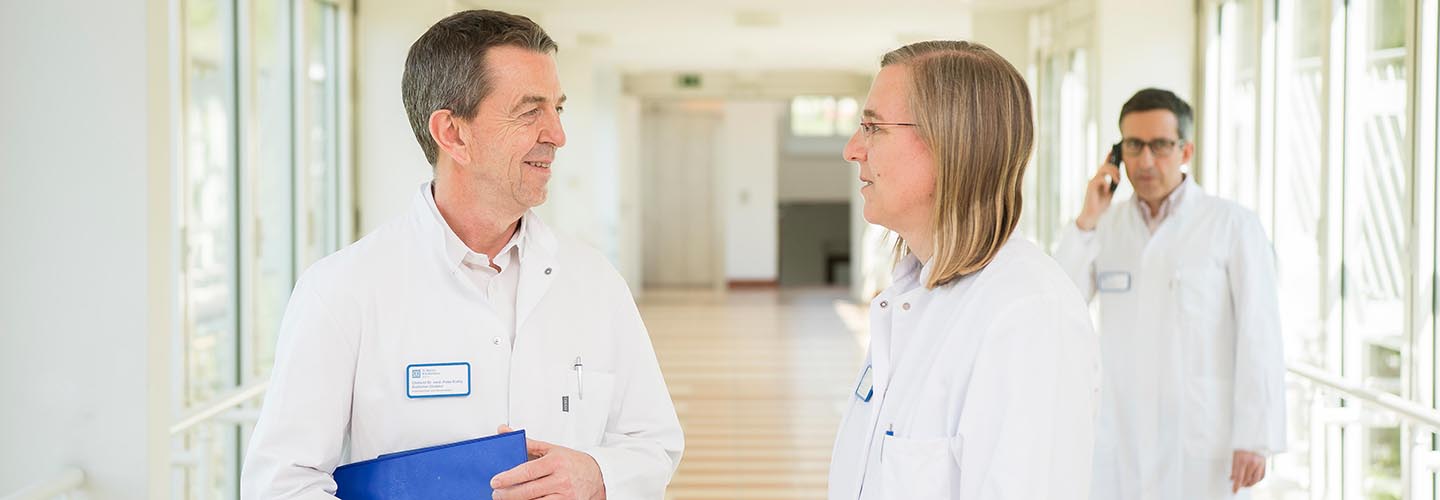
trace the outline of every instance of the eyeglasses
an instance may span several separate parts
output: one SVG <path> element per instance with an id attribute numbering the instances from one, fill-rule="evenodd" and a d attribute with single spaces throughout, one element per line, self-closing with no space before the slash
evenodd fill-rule
<path id="1" fill-rule="evenodd" d="M 863 121 L 859 123 L 859 127 L 864 137 L 868 139 L 877 132 L 878 132 L 881 127 L 888 126 L 919 126 L 915 123 L 893 122 L 869 122 Z"/>
<path id="2" fill-rule="evenodd" d="M 1177 147 L 1183 145 L 1186 141 L 1167 139 L 1163 138 L 1150 141 L 1143 141 L 1131 138 L 1122 141 L 1122 145 L 1123 153 L 1128 156 L 1137 156 L 1141 154 L 1144 149 L 1148 148 L 1155 157 L 1167 157 L 1173 153 Z"/>

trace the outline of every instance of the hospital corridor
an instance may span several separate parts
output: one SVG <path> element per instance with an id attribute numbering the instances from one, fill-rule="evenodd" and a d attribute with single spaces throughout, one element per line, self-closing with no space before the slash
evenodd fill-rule
<path id="1" fill-rule="evenodd" d="M 849 385 L 863 353 L 845 319 L 858 312 L 843 303 L 843 294 L 816 288 L 791 291 L 741 291 L 719 298 L 693 292 L 673 292 L 646 301 L 641 307 L 648 320 L 687 439 L 687 453 L 668 492 L 670 498 L 824 498 L 828 464 L 842 400 L 833 394 L 835 384 Z"/>
<path id="2" fill-rule="evenodd" d="M 1440 500 L 1440 0 L 52 0 L 0 0 L 0 500 L 137 499 L 206 500 L 451 498 L 665 500 Z"/>

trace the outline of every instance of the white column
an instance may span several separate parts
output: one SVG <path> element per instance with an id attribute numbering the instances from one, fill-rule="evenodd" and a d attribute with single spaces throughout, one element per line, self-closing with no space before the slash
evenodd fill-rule
<path id="1" fill-rule="evenodd" d="M 405 59 L 413 42 L 433 24 L 451 13 L 450 2 L 443 0 L 423 0 L 400 2 L 358 0 L 355 21 L 355 134 L 356 203 L 359 209 L 357 239 L 390 220 L 406 212 L 420 184 L 433 178 L 433 172 L 412 132 L 402 101 L 401 84 Z"/>
<path id="2" fill-rule="evenodd" d="M 720 186 L 719 206 L 724 216 L 725 254 L 725 276 L 727 280 L 747 280 L 770 281 L 778 278 L 778 247 L 777 162 L 780 118 L 784 102 L 731 100 L 725 103 L 718 147 Z"/>
<path id="3" fill-rule="evenodd" d="M 71 466 L 85 471 L 90 497 L 124 499 L 168 497 L 169 356 L 173 271 L 170 173 L 169 101 L 175 94 L 169 80 L 168 2 L 153 0 L 80 0 L 65 2 L 0 2 L 0 104 L 0 193 L 0 347 L 0 495 L 56 476 Z"/>

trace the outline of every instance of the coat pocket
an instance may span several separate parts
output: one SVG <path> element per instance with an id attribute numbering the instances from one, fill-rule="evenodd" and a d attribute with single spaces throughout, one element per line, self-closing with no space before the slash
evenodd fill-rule
<path id="1" fill-rule="evenodd" d="M 948 499 L 958 492 L 959 470 L 959 460 L 963 438 L 959 437 L 924 438 L 906 438 L 887 435 L 884 439 L 881 457 L 884 497 L 891 500 L 932 499 Z"/>
<path id="2" fill-rule="evenodd" d="M 576 445 L 582 447 L 601 445 L 611 413 L 615 378 L 613 374 L 595 371 L 585 373 L 583 391 L 577 391 L 577 401 L 578 405 L 576 432 Z"/>
<path id="3" fill-rule="evenodd" d="M 1198 265 L 1177 269 L 1172 283 L 1177 316 L 1182 326 L 1196 335 L 1212 332 L 1222 318 L 1226 316 L 1230 294 L 1224 268 L 1213 266 Z"/>
<path id="4" fill-rule="evenodd" d="M 557 411 L 559 432 L 563 440 L 554 444 L 576 449 L 600 445 L 610 417 L 614 386 L 614 374 L 592 370 L 586 370 L 578 377 L 574 371 L 567 370 L 563 375 L 554 379 L 555 389 L 561 396 L 561 403 Z"/>

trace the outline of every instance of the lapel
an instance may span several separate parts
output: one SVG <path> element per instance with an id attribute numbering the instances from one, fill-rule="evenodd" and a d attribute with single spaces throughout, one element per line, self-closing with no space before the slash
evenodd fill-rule
<path id="1" fill-rule="evenodd" d="M 1178 243 L 1183 243 L 1176 239 L 1187 233 L 1186 227 L 1193 218 L 1196 206 L 1200 204 L 1205 194 L 1193 180 L 1187 176 L 1180 188 L 1185 190 L 1182 198 L 1167 218 L 1147 240 L 1142 253 L 1142 262 L 1147 261 L 1153 255 L 1160 258 L 1173 255 L 1171 248 Z M 1148 230 L 1138 210 L 1132 210 L 1135 228 L 1143 234 Z"/>
<path id="2" fill-rule="evenodd" d="M 517 337 L 523 333 L 525 322 L 547 293 L 553 282 L 562 271 L 558 264 L 558 239 L 533 211 L 526 211 L 522 224 L 526 232 L 527 244 L 520 267 L 521 273 L 517 289 L 515 325 Z"/>
<path id="3" fill-rule="evenodd" d="M 892 274 L 895 278 L 890 286 L 874 299 L 872 299 L 869 314 L 871 329 L 871 364 L 873 371 L 873 381 L 877 396 L 883 394 L 888 387 L 893 376 L 894 367 L 892 362 L 891 339 L 893 333 L 893 309 L 900 306 L 893 303 L 899 295 L 898 289 L 908 286 L 913 281 L 917 279 L 921 265 L 915 255 L 908 255 L 893 267 Z M 886 306 L 880 307 L 883 302 Z"/>

